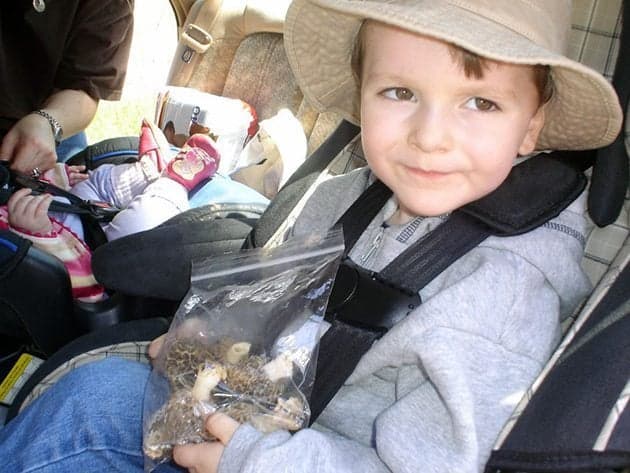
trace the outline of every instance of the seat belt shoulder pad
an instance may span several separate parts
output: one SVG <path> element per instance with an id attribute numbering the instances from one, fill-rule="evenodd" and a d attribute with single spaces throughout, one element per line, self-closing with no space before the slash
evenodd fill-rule
<path id="1" fill-rule="evenodd" d="M 555 153 L 537 155 L 513 167 L 506 180 L 494 191 L 482 198 L 464 206 L 461 210 L 490 227 L 492 235 L 511 236 L 525 233 L 540 226 L 558 215 L 576 199 L 586 186 L 586 178 L 583 173 L 570 163 L 570 153 L 553 152 Z"/>

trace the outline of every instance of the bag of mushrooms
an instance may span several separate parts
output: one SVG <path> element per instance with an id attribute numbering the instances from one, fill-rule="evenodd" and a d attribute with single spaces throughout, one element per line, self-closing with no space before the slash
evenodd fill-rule
<path id="1" fill-rule="evenodd" d="M 171 459 L 173 446 L 213 440 L 203 427 L 207 416 L 220 410 L 240 423 L 248 423 L 264 433 L 280 429 L 294 431 L 308 425 L 310 414 L 308 402 L 314 379 L 318 343 L 327 323 L 322 320 L 343 250 L 341 230 L 333 230 L 323 237 L 296 237 L 274 248 L 261 248 L 223 255 L 192 263 L 190 289 L 177 310 L 153 367 L 145 392 L 143 422 L 143 445 L 145 457 L 145 471 L 149 472 L 162 463 Z"/>

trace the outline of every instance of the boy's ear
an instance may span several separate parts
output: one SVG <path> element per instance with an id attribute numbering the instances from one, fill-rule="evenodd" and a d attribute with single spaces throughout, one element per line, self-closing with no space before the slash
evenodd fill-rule
<path id="1" fill-rule="evenodd" d="M 530 154 L 534 151 L 539 136 L 545 122 L 545 106 L 540 106 L 534 115 L 530 120 L 527 131 L 517 153 L 522 156 Z"/>

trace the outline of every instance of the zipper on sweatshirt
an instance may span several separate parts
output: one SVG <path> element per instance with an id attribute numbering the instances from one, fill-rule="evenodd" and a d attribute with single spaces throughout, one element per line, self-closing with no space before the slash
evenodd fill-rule
<path id="1" fill-rule="evenodd" d="M 364 265 L 371 259 L 379 248 L 383 240 L 386 226 L 381 225 L 378 232 L 373 239 L 370 246 L 364 255 L 360 259 L 361 263 Z"/>

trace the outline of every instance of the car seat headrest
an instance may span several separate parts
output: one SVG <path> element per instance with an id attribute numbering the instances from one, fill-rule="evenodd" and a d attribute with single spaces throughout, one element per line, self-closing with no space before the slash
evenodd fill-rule
<path id="1" fill-rule="evenodd" d="M 262 32 L 282 33 L 286 12 L 290 2 L 285 0 L 275 0 L 270 2 L 269 0 L 223 0 L 223 7 L 221 11 L 224 20 L 216 22 L 218 27 L 223 26 L 222 30 L 218 28 L 214 33 L 223 33 L 222 37 L 232 37 L 241 39 L 250 34 Z"/>
<path id="2" fill-rule="evenodd" d="M 241 40 L 248 35 L 261 32 L 282 33 L 285 15 L 290 1 L 284 0 L 199 0 L 192 7 L 188 16 L 190 23 L 205 26 L 204 30 L 210 35 L 213 41 L 228 39 Z"/>
<path id="3" fill-rule="evenodd" d="M 198 0 L 190 9 L 186 22 L 182 28 L 179 46 L 169 74 L 168 83 L 172 85 L 189 86 L 215 94 L 221 94 L 224 80 L 239 45 L 247 36 L 257 33 L 282 33 L 284 19 L 290 0 Z M 188 55 L 191 49 L 204 56 L 191 78 L 192 68 L 184 66 L 191 61 Z M 195 83 L 194 78 L 202 80 Z"/>

